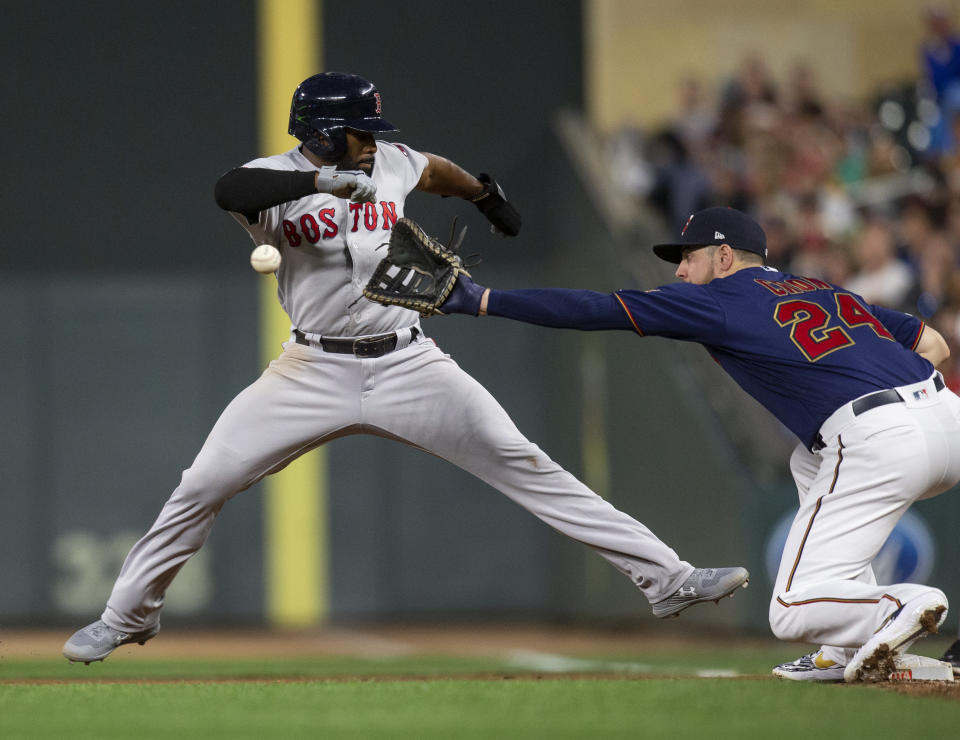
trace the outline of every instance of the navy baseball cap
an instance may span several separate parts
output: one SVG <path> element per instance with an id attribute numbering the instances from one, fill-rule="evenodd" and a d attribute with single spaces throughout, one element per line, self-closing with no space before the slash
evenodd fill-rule
<path id="1" fill-rule="evenodd" d="M 655 254 L 663 260 L 676 264 L 681 262 L 683 248 L 727 244 L 734 248 L 752 252 L 767 258 L 766 236 L 762 228 L 753 218 L 738 210 L 728 207 L 711 207 L 691 214 L 681 232 L 680 241 L 676 243 L 658 244 L 653 247 Z"/>

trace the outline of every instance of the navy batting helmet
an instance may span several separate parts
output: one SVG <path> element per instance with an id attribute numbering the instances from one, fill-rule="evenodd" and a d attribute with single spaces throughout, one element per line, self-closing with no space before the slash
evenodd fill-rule
<path id="1" fill-rule="evenodd" d="M 381 97 L 373 83 L 357 75 L 335 72 L 326 72 L 309 77 L 300 84 L 294 92 L 291 107 L 288 132 L 304 143 L 306 147 L 324 159 L 339 160 L 346 151 L 346 140 L 345 129 L 349 128 L 367 132 L 396 131 L 395 127 L 381 117 Z"/>

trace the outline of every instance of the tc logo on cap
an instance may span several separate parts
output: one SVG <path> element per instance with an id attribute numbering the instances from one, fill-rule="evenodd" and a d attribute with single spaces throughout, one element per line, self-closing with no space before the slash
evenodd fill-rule
<path id="1" fill-rule="evenodd" d="M 653 245 L 654 252 L 658 257 L 674 264 L 681 264 L 684 249 L 727 244 L 735 250 L 751 252 L 766 257 L 766 236 L 761 226 L 750 216 L 733 208 L 718 206 L 698 211 L 688 217 L 677 242 Z"/>

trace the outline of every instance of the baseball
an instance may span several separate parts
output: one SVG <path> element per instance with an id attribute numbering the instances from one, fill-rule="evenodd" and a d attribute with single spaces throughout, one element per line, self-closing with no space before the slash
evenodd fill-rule
<path id="1" fill-rule="evenodd" d="M 255 248 L 251 253 L 250 260 L 252 267 L 258 272 L 262 274 L 267 274 L 274 273 L 279 267 L 281 263 L 281 256 L 279 251 L 271 245 L 267 244 L 263 244 Z"/>

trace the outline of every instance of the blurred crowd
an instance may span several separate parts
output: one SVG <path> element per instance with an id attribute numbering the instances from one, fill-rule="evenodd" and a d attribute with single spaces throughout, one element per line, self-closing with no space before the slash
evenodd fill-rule
<path id="1" fill-rule="evenodd" d="M 799 61 L 782 80 L 773 75 L 761 55 L 745 57 L 734 77 L 713 88 L 692 77 L 680 85 L 677 113 L 667 125 L 655 132 L 626 127 L 610 138 L 608 154 L 620 188 L 658 209 L 672 233 L 681 228 L 690 212 L 712 205 L 730 205 L 752 214 L 766 227 L 771 265 L 788 272 L 825 279 L 862 295 L 867 301 L 916 314 L 942 333 L 950 344 L 953 356 L 942 369 L 949 386 L 960 391 L 960 39 L 947 14 L 933 7 L 925 12 L 927 35 L 918 53 L 917 77 L 899 82 L 863 101 L 837 100 L 823 94 L 809 65 Z"/>

